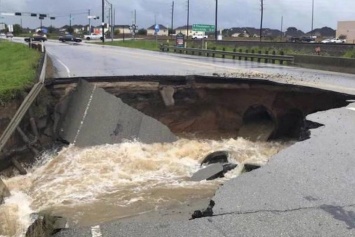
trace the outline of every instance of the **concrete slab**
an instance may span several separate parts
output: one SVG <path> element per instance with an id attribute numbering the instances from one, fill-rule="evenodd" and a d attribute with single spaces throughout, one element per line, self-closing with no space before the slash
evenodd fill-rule
<path id="1" fill-rule="evenodd" d="M 208 165 L 208 166 L 199 170 L 195 173 L 192 175 L 191 180 L 193 181 L 197 181 L 208 180 L 223 173 L 223 165 L 219 163 L 215 163 L 215 164 Z"/>
<path id="2" fill-rule="evenodd" d="M 4 198 L 9 197 L 10 195 L 10 194 L 9 190 L 5 184 L 1 179 L 0 177 L 0 204 L 2 204 L 4 200 Z"/>
<path id="3" fill-rule="evenodd" d="M 145 115 L 137 110 L 125 104 L 118 98 L 82 80 L 70 98 L 70 105 L 67 111 L 63 116 L 62 123 L 59 124 L 60 129 L 59 136 L 63 139 L 80 147 L 107 144 L 112 144 L 121 142 L 127 140 L 137 139 L 145 143 L 168 142 L 176 141 L 175 135 L 171 133 L 167 127 L 158 121 Z"/>

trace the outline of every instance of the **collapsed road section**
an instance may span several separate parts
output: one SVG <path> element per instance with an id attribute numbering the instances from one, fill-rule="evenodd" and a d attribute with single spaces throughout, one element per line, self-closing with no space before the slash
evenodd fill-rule
<path id="1" fill-rule="evenodd" d="M 48 149 L 54 143 L 65 144 L 74 143 L 78 146 L 86 146 L 117 143 L 122 141 L 135 139 L 147 143 L 175 141 L 176 137 L 204 139 L 216 139 L 235 138 L 241 136 L 254 141 L 265 141 L 275 139 L 305 140 L 309 135 L 308 129 L 320 126 L 305 119 L 307 115 L 316 112 L 344 106 L 348 104 L 347 100 L 355 96 L 319 89 L 286 84 L 281 84 L 265 80 L 198 76 L 131 76 L 123 77 L 60 78 L 47 82 L 46 88 L 36 100 L 31 109 L 32 113 L 18 126 L 19 133 L 14 135 L 7 146 L 6 151 L 0 158 L 0 171 L 12 165 L 8 158 L 14 157 L 20 161 L 24 158 L 28 158 L 31 151 L 35 157 L 42 150 Z M 11 116 L 8 110 L 4 109 L 2 114 L 0 127 L 5 127 Z M 78 82 L 84 80 L 90 83 Z M 29 145 L 23 141 L 30 141 Z"/>
<path id="2" fill-rule="evenodd" d="M 84 79 L 98 87 L 119 98 L 126 104 L 155 119 L 166 125 L 174 134 L 183 137 L 191 137 L 207 139 L 222 138 L 234 138 L 241 136 L 256 141 L 266 141 L 272 139 L 287 139 L 302 140 L 308 137 L 307 129 L 318 125 L 306 121 L 305 118 L 308 114 L 333 108 L 345 106 L 350 95 L 333 92 L 314 88 L 274 83 L 269 81 L 232 78 L 221 78 L 201 76 L 189 76 L 185 77 L 179 76 L 154 76 L 138 77 L 132 76 L 130 77 L 110 77 L 58 79 L 47 85 L 53 96 L 60 100 L 68 95 L 68 91 L 73 91 L 80 79 Z M 93 102 L 96 107 L 109 107 L 113 96 L 103 97 L 100 105 L 97 100 Z M 98 117 L 85 130 L 103 125 L 105 120 Z M 111 129 L 105 136 L 112 134 Z M 75 134 L 68 140 L 73 141 Z M 105 116 L 101 110 L 100 115 Z M 73 123 L 79 123 L 75 119 Z"/>

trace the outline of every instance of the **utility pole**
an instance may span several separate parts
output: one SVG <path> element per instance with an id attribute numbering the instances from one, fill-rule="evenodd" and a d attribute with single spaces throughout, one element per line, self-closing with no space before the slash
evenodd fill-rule
<path id="1" fill-rule="evenodd" d="M 281 31 L 280 29 L 281 33 L 281 37 L 280 37 L 282 42 L 283 38 L 283 15 L 281 18 Z"/>
<path id="2" fill-rule="evenodd" d="M 314 0 L 312 0 L 312 16 L 311 31 L 312 33 L 310 34 L 313 34 L 314 24 Z"/>
<path id="3" fill-rule="evenodd" d="M 187 0 L 187 38 L 185 39 L 188 39 L 189 35 L 189 6 L 190 8 L 189 0 Z"/>
<path id="4" fill-rule="evenodd" d="M 104 25 L 104 19 L 105 13 L 104 12 L 105 8 L 104 10 L 104 3 L 105 5 L 104 1 L 106 0 L 102 0 L 102 42 L 104 43 L 105 42 L 104 33 L 105 26 Z"/>
<path id="5" fill-rule="evenodd" d="M 172 3 L 172 8 L 171 23 L 171 33 L 173 33 L 174 25 L 174 0 Z"/>
<path id="6" fill-rule="evenodd" d="M 113 7 L 111 3 L 111 12 L 110 10 L 111 14 L 111 41 L 113 41 L 113 34 L 114 27 L 113 23 L 114 25 L 113 20 Z"/>
<path id="7" fill-rule="evenodd" d="M 72 17 L 70 13 L 70 29 L 72 25 Z M 41 21 L 41 29 L 42 27 L 42 19 Z"/>
<path id="8" fill-rule="evenodd" d="M 217 40 L 218 34 L 218 28 L 217 30 L 218 26 L 218 0 L 216 0 L 215 15 L 215 40 Z"/>
<path id="9" fill-rule="evenodd" d="M 88 11 L 89 25 L 89 34 L 91 34 L 91 23 L 90 12 L 90 8 Z"/>
<path id="10" fill-rule="evenodd" d="M 136 26 L 136 10 L 134 10 L 134 23 Z"/>
<path id="11" fill-rule="evenodd" d="M 263 21 L 264 4 L 264 2 L 265 1 L 261 0 L 261 14 L 260 29 L 260 43 L 262 40 L 262 35 Z"/>

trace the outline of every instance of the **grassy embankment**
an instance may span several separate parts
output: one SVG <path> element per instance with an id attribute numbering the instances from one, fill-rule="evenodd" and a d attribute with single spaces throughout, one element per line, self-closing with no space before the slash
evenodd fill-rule
<path id="1" fill-rule="evenodd" d="M 40 53 L 32 49 L 29 49 L 26 45 L 4 41 L 0 41 L 0 103 L 3 103 L 15 97 L 25 89 L 33 84 L 35 78 L 38 65 L 40 57 Z"/>
<path id="2" fill-rule="evenodd" d="M 158 51 L 159 49 L 159 42 L 157 42 L 153 40 L 131 40 L 119 41 L 115 41 L 111 42 L 111 41 L 107 39 L 104 44 L 107 45 L 118 46 L 131 48 L 146 49 L 144 50 Z M 100 44 L 102 44 L 101 42 Z"/>

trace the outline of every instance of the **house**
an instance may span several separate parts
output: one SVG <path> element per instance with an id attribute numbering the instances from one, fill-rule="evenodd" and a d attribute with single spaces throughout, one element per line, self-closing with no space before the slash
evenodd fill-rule
<path id="1" fill-rule="evenodd" d="M 336 36 L 338 38 L 345 38 L 347 43 L 355 43 L 355 21 L 339 21 L 337 25 Z"/>
<path id="2" fill-rule="evenodd" d="M 160 24 L 158 24 L 159 28 L 159 31 L 157 33 L 158 36 L 167 36 L 169 35 L 168 30 L 168 28 Z M 155 35 L 155 27 L 156 25 L 155 24 L 147 28 L 147 35 Z"/>
<path id="3" fill-rule="evenodd" d="M 193 31 L 192 32 L 192 27 L 190 24 L 188 27 L 185 25 L 180 27 L 175 28 L 176 35 L 177 34 L 181 33 L 185 35 L 185 36 L 187 35 L 187 31 L 188 31 L 188 35 L 191 36 L 195 33 L 198 33 Z"/>
<path id="4" fill-rule="evenodd" d="M 131 34 L 131 30 L 129 25 L 115 25 L 114 27 L 114 31 L 117 31 L 118 29 L 119 33 L 120 34 Z"/>

